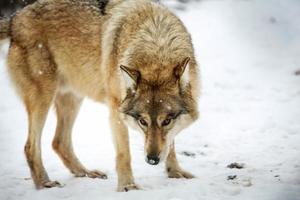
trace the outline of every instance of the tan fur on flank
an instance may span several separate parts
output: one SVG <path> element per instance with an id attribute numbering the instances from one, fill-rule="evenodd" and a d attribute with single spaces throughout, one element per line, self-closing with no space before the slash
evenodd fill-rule
<path id="1" fill-rule="evenodd" d="M 61 186 L 59 182 L 50 180 L 43 166 L 41 155 L 41 135 L 49 108 L 54 102 L 57 113 L 57 125 L 55 137 L 53 141 L 53 147 L 67 168 L 76 176 L 86 176 L 94 178 L 107 178 L 102 171 L 91 171 L 85 168 L 77 158 L 73 151 L 71 136 L 73 124 L 75 120 L 83 98 L 87 97 L 106 104 L 110 111 L 110 123 L 116 150 L 116 167 L 118 175 L 118 191 L 126 191 L 139 188 L 135 183 L 132 173 L 127 124 L 139 130 L 145 137 L 145 151 L 149 164 L 157 164 L 161 160 L 166 159 L 166 165 L 168 176 L 172 178 L 190 178 L 194 176 L 180 168 L 176 158 L 174 140 L 175 135 L 198 118 L 197 104 L 199 75 L 190 35 L 180 20 L 173 14 L 161 5 L 147 0 L 117 0 L 101 1 L 108 4 L 101 7 L 97 0 L 41 0 L 25 8 L 10 19 L 0 21 L 0 40 L 10 36 L 11 41 L 8 60 L 8 69 L 12 80 L 27 109 L 29 124 L 28 139 L 24 149 L 34 182 L 37 188 Z"/>

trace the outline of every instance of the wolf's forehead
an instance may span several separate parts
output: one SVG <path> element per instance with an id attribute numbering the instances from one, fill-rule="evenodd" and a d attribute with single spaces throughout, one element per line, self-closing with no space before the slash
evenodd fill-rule
<path id="1" fill-rule="evenodd" d="M 163 98 L 151 98 L 153 99 L 146 98 L 147 107 L 148 112 L 155 113 L 159 113 L 159 111 L 164 110 L 172 110 L 172 106 L 173 107 L 171 102 Z"/>
<path id="2" fill-rule="evenodd" d="M 145 106 L 145 110 L 147 113 L 148 114 L 152 116 L 156 116 L 162 114 L 171 113 L 169 112 L 180 110 L 180 105 L 179 101 L 175 98 L 166 97 L 160 96 L 162 97 L 156 96 L 151 97 L 153 98 L 146 97 L 145 100 L 146 105 L 143 106 Z"/>
<path id="3" fill-rule="evenodd" d="M 164 98 L 155 98 L 157 99 L 153 98 L 155 99 L 146 99 L 146 103 L 150 105 L 151 108 L 155 109 L 164 108 L 171 109 L 173 104 L 176 103 L 173 100 Z"/>

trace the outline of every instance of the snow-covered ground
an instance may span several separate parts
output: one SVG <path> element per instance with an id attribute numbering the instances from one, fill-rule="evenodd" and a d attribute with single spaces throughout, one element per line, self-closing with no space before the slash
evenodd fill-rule
<path id="1" fill-rule="evenodd" d="M 229 199 L 252 200 L 300 200 L 300 77 L 294 74 L 300 67 L 300 0 L 231 0 L 223 1 L 205 0 L 189 4 L 186 8 L 180 6 L 180 11 L 176 11 L 191 32 L 202 73 L 202 96 L 200 102 L 201 119 L 191 127 L 180 134 L 176 139 L 178 156 L 183 168 L 194 173 L 198 178 L 190 180 L 167 179 L 163 165 L 153 167 L 145 163 L 144 158 L 142 137 L 137 133 L 131 131 L 132 164 L 136 181 L 144 190 L 119 193 L 115 191 L 117 183 L 114 161 L 114 152 L 108 122 L 108 113 L 106 108 L 102 105 L 86 100 L 75 125 L 74 134 L 75 150 L 80 159 L 88 168 L 104 170 L 109 175 L 109 180 L 99 180 L 84 178 L 74 178 L 66 169 L 50 147 L 55 128 L 55 112 L 50 112 L 43 136 L 43 157 L 45 166 L 51 178 L 67 185 L 63 188 L 58 188 L 36 191 L 33 185 L 23 152 L 23 148 L 27 134 L 27 118 L 24 108 L 16 96 L 9 81 L 5 66 L 7 43 L 3 44 L 0 53 L 0 200 L 28 199 L 32 200 L 47 199 L 98 199 L 205 200 L 224 200 Z M 244 169 L 228 169 L 227 165 L 234 162 L 244 163 Z M 227 180 L 229 176 L 236 176 L 235 180 Z M 187 157 L 184 152 L 193 155 Z"/>

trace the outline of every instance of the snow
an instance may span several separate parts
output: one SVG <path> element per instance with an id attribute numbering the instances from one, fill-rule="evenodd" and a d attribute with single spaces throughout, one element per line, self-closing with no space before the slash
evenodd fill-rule
<path id="1" fill-rule="evenodd" d="M 55 129 L 55 115 L 53 110 L 49 115 L 43 135 L 43 156 L 44 164 L 51 178 L 66 184 L 64 188 L 58 188 L 36 191 L 32 182 L 23 151 L 27 133 L 27 119 L 25 109 L 14 92 L 5 69 L 5 60 L 8 43 L 4 42 L 0 51 L 0 171 L 0 200 L 17 199 L 46 199 L 112 199 L 207 200 L 233 199 L 246 200 L 300 200 L 300 76 L 296 76 L 295 72 L 300 69 L 300 2 L 296 0 L 234 0 L 222 1 L 205 0 L 197 2 L 192 2 L 182 10 L 176 12 L 188 27 L 193 38 L 198 60 L 201 65 L 202 95 L 200 102 L 201 119 L 176 137 L 178 157 L 182 167 L 196 175 L 197 179 L 187 180 L 173 180 L 166 177 L 163 165 L 151 166 L 144 161 L 143 138 L 136 132 L 130 131 L 131 143 L 132 165 L 136 181 L 144 190 L 116 193 L 117 179 L 114 164 L 114 151 L 108 121 L 108 112 L 105 106 L 86 100 L 81 110 L 74 128 L 74 148 L 80 160 L 90 169 L 100 169 L 108 174 L 109 180 L 82 178 L 74 178 L 66 169 L 51 148 L 51 142 Z M 227 168 L 227 165 L 235 162 L 245 164 L 243 169 Z M 227 180 L 229 176 L 236 176 L 233 180 Z"/>

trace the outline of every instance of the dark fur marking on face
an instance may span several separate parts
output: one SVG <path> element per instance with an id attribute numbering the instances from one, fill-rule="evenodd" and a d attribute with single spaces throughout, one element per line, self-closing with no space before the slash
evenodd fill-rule
<path id="1" fill-rule="evenodd" d="M 132 117 L 136 120 L 140 119 L 141 115 L 135 112 L 127 111 L 129 112 L 126 112 L 124 113 Z"/>
<path id="2" fill-rule="evenodd" d="M 175 113 L 176 112 L 172 113 L 169 113 L 167 118 L 172 119 L 176 119 L 177 118 L 182 114 L 186 114 L 186 110 L 180 110 L 179 112 Z"/>

